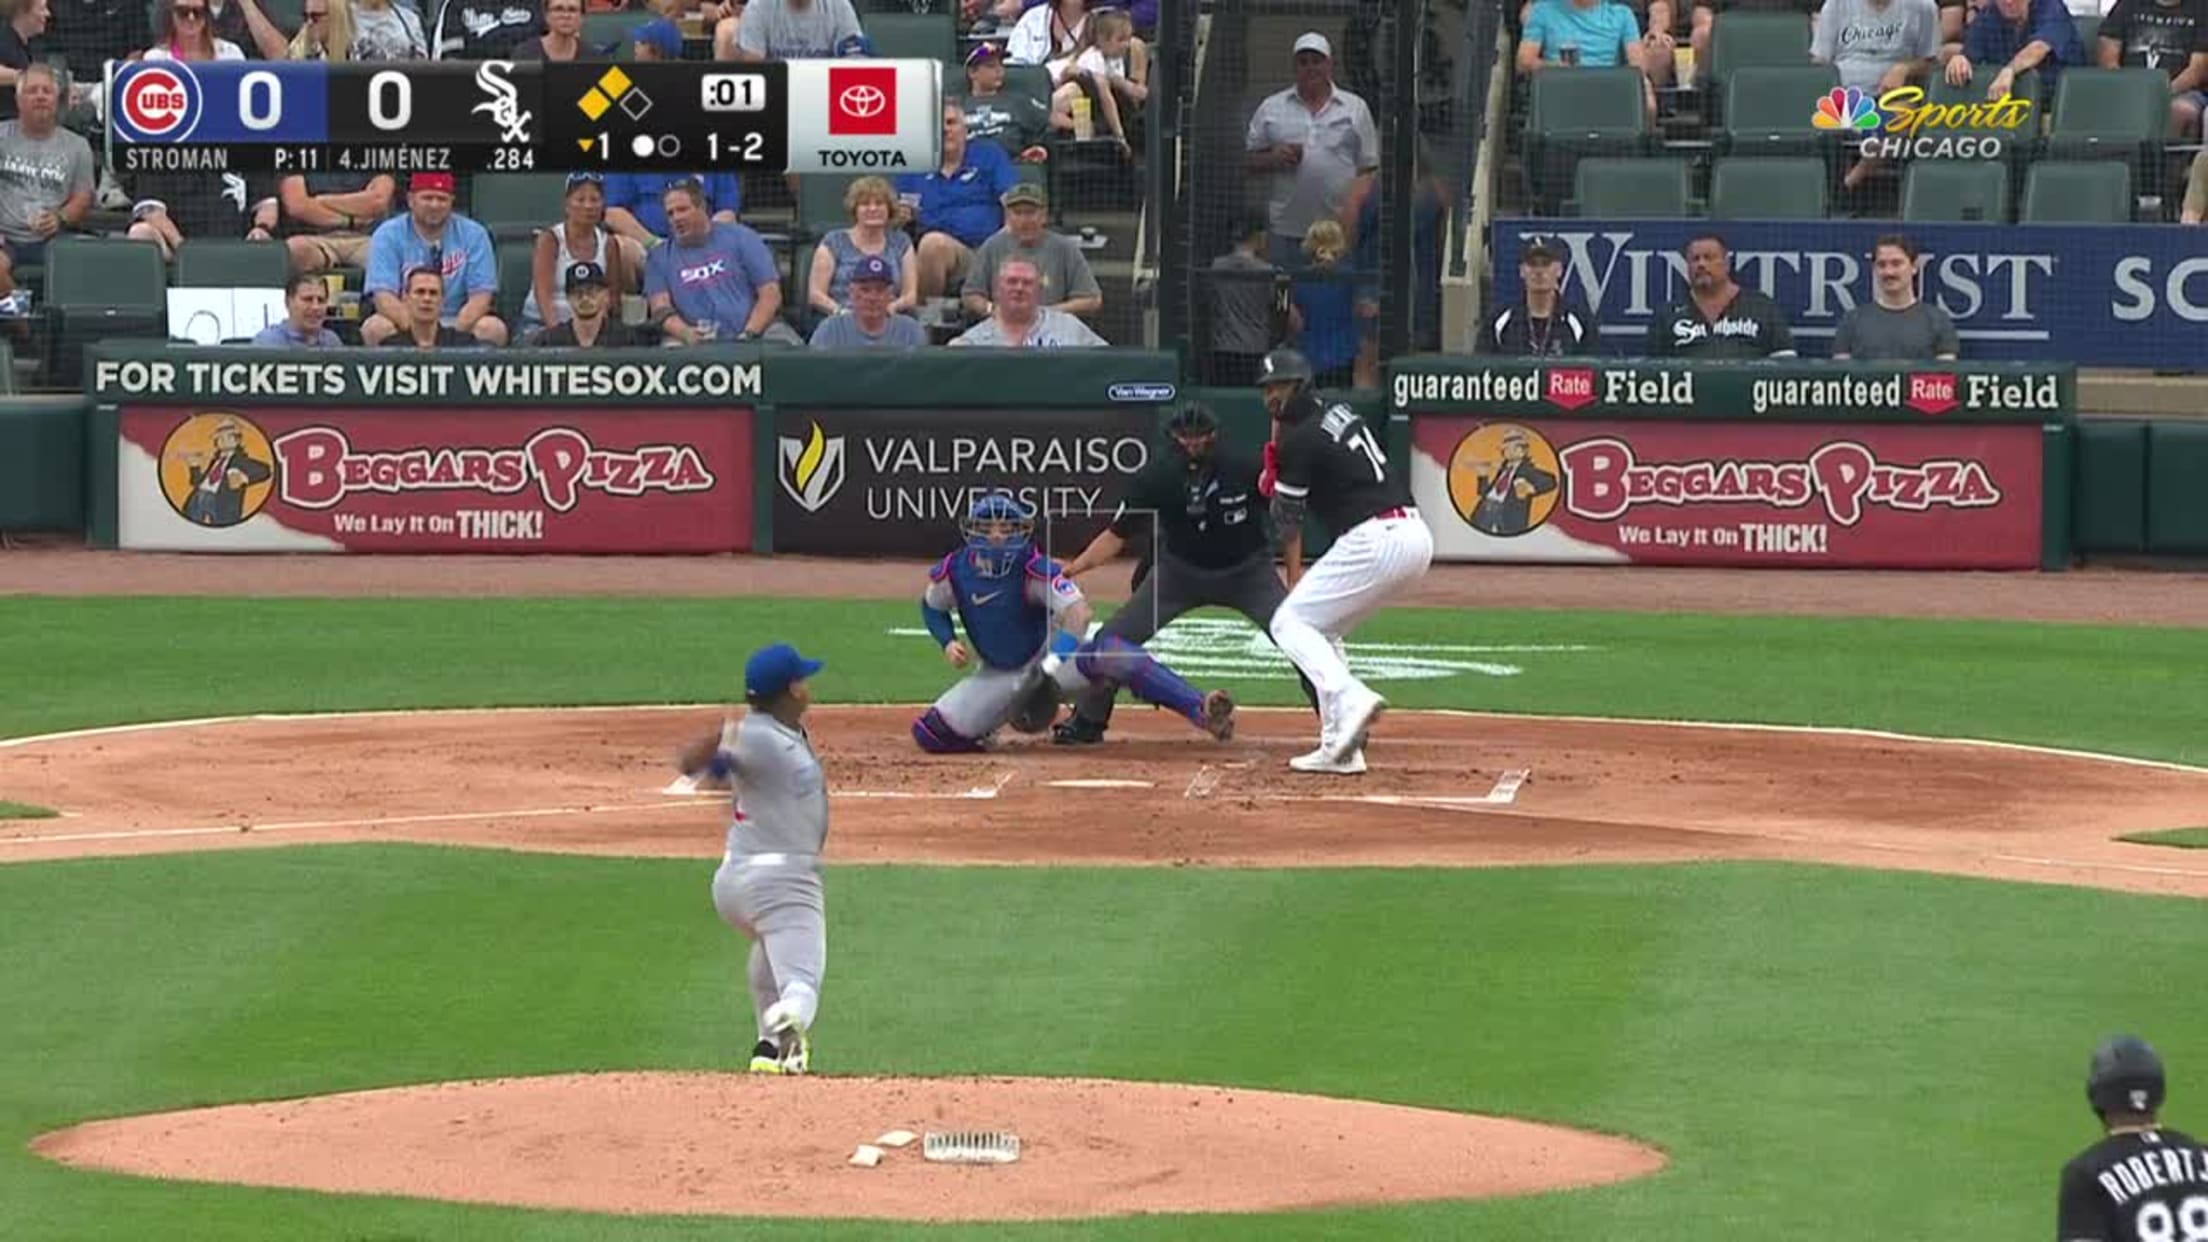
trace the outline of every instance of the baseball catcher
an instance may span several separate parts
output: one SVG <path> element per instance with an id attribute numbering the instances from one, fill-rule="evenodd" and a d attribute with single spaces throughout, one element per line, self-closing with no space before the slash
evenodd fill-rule
<path id="1" fill-rule="evenodd" d="M 976 667 L 913 722 L 916 744 L 929 753 L 979 752 L 1008 723 L 1024 733 L 1048 730 L 1064 698 L 1100 683 L 1124 687 L 1141 700 L 1171 710 L 1221 741 L 1232 738 L 1235 706 L 1224 691 L 1200 692 L 1137 645 L 1109 635 L 1083 643 L 1094 612 L 1076 584 L 1033 543 L 1035 512 L 1008 494 L 995 493 L 976 500 L 962 524 L 963 546 L 933 567 L 920 605 L 925 626 L 953 668 Z"/>

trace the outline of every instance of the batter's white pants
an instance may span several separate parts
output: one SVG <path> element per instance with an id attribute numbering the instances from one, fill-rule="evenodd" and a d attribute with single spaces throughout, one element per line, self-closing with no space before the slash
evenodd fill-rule
<path id="1" fill-rule="evenodd" d="M 1275 613 L 1269 632 L 1277 645 L 1312 683 L 1328 716 L 1344 690 L 1361 685 L 1349 669 L 1340 645 L 1350 632 L 1423 575 L 1431 566 L 1434 550 L 1432 535 L 1415 509 L 1405 509 L 1406 516 L 1369 519 L 1342 535 L 1304 574 Z"/>

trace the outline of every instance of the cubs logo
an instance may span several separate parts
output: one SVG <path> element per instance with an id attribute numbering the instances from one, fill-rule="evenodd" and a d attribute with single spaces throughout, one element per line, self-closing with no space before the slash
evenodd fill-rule
<path id="1" fill-rule="evenodd" d="M 159 484 L 173 511 L 195 525 L 214 528 L 237 526 L 259 513 L 274 492 L 277 459 L 267 435 L 253 421 L 235 413 L 218 412 L 193 415 L 174 428 L 164 443 L 159 464 Z"/>
<path id="2" fill-rule="evenodd" d="M 777 476 L 785 494 L 809 513 L 819 511 L 835 497 L 845 480 L 845 438 L 827 436 L 815 421 L 807 438 L 778 437 Z"/>
<path id="3" fill-rule="evenodd" d="M 1555 449 L 1540 433 L 1518 424 L 1498 423 L 1482 426 L 1465 435 L 1453 451 L 1448 466 L 1448 490 L 1452 505 L 1462 519 L 1481 533 L 1500 538 L 1514 538 L 1539 528 L 1549 519 L 1559 499 L 1564 473 Z"/>
<path id="4" fill-rule="evenodd" d="M 118 70 L 114 100 L 114 126 L 124 141 L 142 143 L 179 143 L 188 139 L 201 119 L 204 92 L 189 68 L 179 61 L 144 62 Z"/>

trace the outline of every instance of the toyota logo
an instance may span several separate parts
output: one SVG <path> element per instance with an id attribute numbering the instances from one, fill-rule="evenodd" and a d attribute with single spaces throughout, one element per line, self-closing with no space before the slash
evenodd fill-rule
<path id="1" fill-rule="evenodd" d="M 162 65 L 143 67 L 119 88 L 117 106 L 122 125 L 140 139 L 147 141 L 165 139 L 180 141 L 188 135 L 196 120 L 196 82 L 177 69 Z"/>
<path id="2" fill-rule="evenodd" d="M 883 115 L 888 105 L 888 96 L 882 89 L 869 84 L 849 86 L 840 93 L 837 106 L 846 115 L 854 118 L 869 119 Z"/>

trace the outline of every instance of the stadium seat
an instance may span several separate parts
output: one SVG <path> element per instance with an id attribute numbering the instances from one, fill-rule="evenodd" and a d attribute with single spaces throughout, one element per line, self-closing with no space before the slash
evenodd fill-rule
<path id="1" fill-rule="evenodd" d="M 563 219 L 565 178 L 557 173 L 477 173 L 469 180 L 469 214 L 501 240 L 526 237 Z"/>
<path id="2" fill-rule="evenodd" d="M 1716 220 L 1807 220 L 1827 217 L 1828 175 L 1824 162 L 1810 158 L 1731 158 L 1718 159 L 1713 169 L 1709 215 Z"/>
<path id="3" fill-rule="evenodd" d="M 1005 66 L 1004 92 L 1009 95 L 1022 96 L 1035 100 L 1047 109 L 1053 93 L 1048 67 L 1041 65 L 1009 65 Z"/>
<path id="4" fill-rule="evenodd" d="M 1581 69 L 1537 74 L 1531 82 L 1523 163 L 1529 194 L 1541 202 L 1543 213 L 1553 213 L 1573 181 L 1579 159 L 1596 156 L 1631 156 L 1645 153 L 1650 140 L 1645 105 L 1645 80 L 1637 69 Z"/>
<path id="5" fill-rule="evenodd" d="M 834 229 L 848 226 L 852 222 L 844 201 L 850 186 L 858 178 L 852 175 L 809 173 L 797 177 L 797 204 L 796 233 L 817 238 Z"/>
<path id="6" fill-rule="evenodd" d="M 494 311 L 506 324 L 512 337 L 518 340 L 522 334 L 523 310 L 533 283 L 534 241 L 518 239 L 498 242 L 497 249 L 498 290 L 494 304 Z"/>
<path id="7" fill-rule="evenodd" d="M 586 47 L 615 51 L 626 56 L 629 49 L 628 34 L 636 27 L 654 19 L 658 15 L 648 9 L 640 7 L 634 10 L 585 14 L 580 39 Z"/>
<path id="8" fill-rule="evenodd" d="M 2046 157 L 2053 160 L 2125 160 L 2144 183 L 2159 162 L 2159 153 L 2168 122 L 2169 80 L 2160 70 L 2140 68 L 2074 68 L 2063 73 L 2055 103 L 2052 129 L 2046 143 Z"/>
<path id="9" fill-rule="evenodd" d="M 1691 165 L 1686 159 L 1654 158 L 1637 159 L 1589 158 L 1577 164 L 1574 195 L 1578 216 L 1596 219 L 1650 219 L 1687 217 L 1696 214 L 1691 206 Z"/>
<path id="10" fill-rule="evenodd" d="M 956 84 L 961 73 L 955 17 L 950 13 L 906 13 L 870 13 L 862 23 L 875 56 L 886 59 L 934 59 L 948 66 L 948 80 Z"/>
<path id="11" fill-rule="evenodd" d="M 20 394 L 20 383 L 16 370 L 13 345 L 5 336 L 0 336 L 0 397 L 10 397 Z"/>
<path id="12" fill-rule="evenodd" d="M 2032 103 L 2030 119 L 2020 130 L 1988 126 L 1943 128 L 1931 136 L 1976 139 L 1999 138 L 2004 144 L 2003 158 L 2020 173 L 2024 162 L 2038 153 L 2046 118 L 2041 78 L 2035 69 L 2016 77 L 2011 88 L 2012 97 Z M 1959 86 L 1948 83 L 1943 74 L 1934 74 L 1927 88 L 1926 103 L 1942 107 L 1980 105 L 1985 104 L 1985 85 L 2000 70 L 1998 64 L 1976 63 L 1971 83 Z"/>
<path id="13" fill-rule="evenodd" d="M 1834 131 L 1816 129 L 1813 121 L 1817 101 L 1838 85 L 1837 73 L 1828 65 L 1787 68 L 1764 66 L 1741 67 L 1732 72 L 1721 87 L 1724 122 L 1718 150 L 1723 154 L 1807 156 L 1826 153 L 1835 147 Z"/>
<path id="14" fill-rule="evenodd" d="M 2032 164 L 2025 183 L 2020 220 L 2026 224 L 2121 224 L 2133 221 L 2133 183 L 2130 165 L 2119 161 L 2065 162 L 2045 160 Z"/>
<path id="15" fill-rule="evenodd" d="M 177 251 L 172 283 L 178 288 L 282 288 L 287 284 L 290 269 L 289 252 L 281 242 L 195 240 L 188 242 Z"/>
<path id="16" fill-rule="evenodd" d="M 1903 178 L 1901 216 L 1908 222 L 2010 222 L 2010 167 L 2001 160 L 1912 160 Z"/>
<path id="17" fill-rule="evenodd" d="M 166 311 L 167 272 L 160 250 L 154 243 L 108 238 L 68 238 L 49 245 L 44 270 L 44 299 L 52 328 L 46 371 L 50 382 L 66 388 L 79 383 L 84 345 L 103 338 L 162 338 Z"/>
<path id="18" fill-rule="evenodd" d="M 1710 81 L 1721 89 L 1733 71 L 1745 67 L 1797 68 L 1810 64 L 1811 26 L 1807 15 L 1742 12 L 1729 12 L 1717 18 L 1711 31 L 1708 73 Z M 1812 96 L 1804 105 L 1793 110 L 1804 111 L 1815 104 Z"/>

